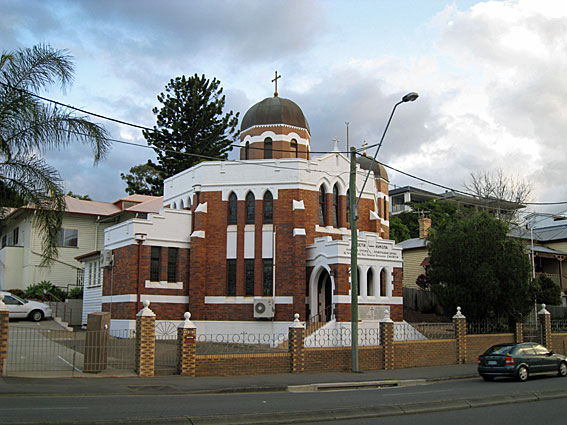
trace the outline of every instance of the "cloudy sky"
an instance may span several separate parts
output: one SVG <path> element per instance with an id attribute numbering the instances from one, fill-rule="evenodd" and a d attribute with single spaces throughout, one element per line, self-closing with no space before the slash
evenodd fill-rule
<path id="1" fill-rule="evenodd" d="M 243 115 L 251 105 L 273 94 L 272 78 L 276 69 L 282 76 L 277 87 L 280 95 L 298 102 L 310 123 L 313 151 L 333 150 L 333 137 L 339 137 L 342 150 L 346 150 L 346 125 L 349 121 L 351 146 L 378 142 L 393 106 L 406 92 L 415 91 L 421 95 L 417 101 L 399 106 L 380 153 L 381 161 L 398 169 L 453 188 L 462 189 L 471 172 L 493 172 L 501 168 L 506 175 L 533 183 L 532 202 L 567 202 L 566 155 L 567 115 L 567 2 L 556 0 L 478 1 L 466 0 L 313 1 L 299 0 L 159 0 L 0 0 L 0 46 L 6 51 L 42 43 L 69 50 L 75 58 L 76 75 L 74 85 L 64 93 L 54 90 L 44 93 L 50 98 L 110 117 L 150 127 L 156 122 L 151 109 L 158 104 L 156 97 L 172 77 L 200 74 L 221 80 L 228 108 Z M 103 201 L 114 201 L 126 194 L 119 174 L 154 157 L 151 149 L 115 144 L 106 160 L 94 168 L 89 148 L 78 146 L 46 155 L 49 163 L 60 170 L 67 189 Z M 93 118 L 106 126 L 113 138 L 146 145 L 140 130 Z M 442 190 L 395 172 L 389 173 L 392 185 L 411 185 L 436 192 Z M 567 205 L 531 208 L 556 212 L 567 209 Z"/>

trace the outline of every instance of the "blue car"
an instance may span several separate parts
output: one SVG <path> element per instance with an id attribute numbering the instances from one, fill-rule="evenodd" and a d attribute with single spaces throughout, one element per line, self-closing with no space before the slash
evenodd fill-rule
<path id="1" fill-rule="evenodd" d="M 498 344 L 491 347 L 484 353 L 478 357 L 478 371 L 481 377 L 486 381 L 491 381 L 498 376 L 516 377 L 520 381 L 525 382 L 531 374 L 550 373 L 555 373 L 559 376 L 563 377 L 567 376 L 567 358 L 562 355 L 554 353 L 546 348 L 542 345 L 531 342 L 524 343 L 510 343 Z"/>

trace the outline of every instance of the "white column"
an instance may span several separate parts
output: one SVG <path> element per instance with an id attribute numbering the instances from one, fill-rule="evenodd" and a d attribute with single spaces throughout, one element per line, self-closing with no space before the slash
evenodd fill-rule
<path id="1" fill-rule="evenodd" d="M 360 265 L 360 270 L 359 275 L 360 295 L 361 297 L 366 298 L 367 296 L 367 273 L 369 266 Z"/>

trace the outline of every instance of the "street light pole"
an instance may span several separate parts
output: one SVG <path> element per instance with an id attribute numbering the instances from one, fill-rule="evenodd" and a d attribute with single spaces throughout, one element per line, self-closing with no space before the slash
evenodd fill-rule
<path id="1" fill-rule="evenodd" d="M 350 169 L 349 192 L 350 217 L 351 237 L 351 264 L 350 268 L 351 272 L 351 348 L 352 372 L 359 372 L 358 361 L 358 272 L 357 265 L 358 245 L 357 222 L 358 217 L 357 210 L 361 197 L 373 166 L 397 106 L 402 103 L 415 101 L 418 97 L 418 93 L 410 92 L 403 97 L 402 100 L 395 104 L 389 118 L 363 184 L 357 200 L 356 193 L 356 154 L 357 152 L 355 147 L 350 147 Z"/>

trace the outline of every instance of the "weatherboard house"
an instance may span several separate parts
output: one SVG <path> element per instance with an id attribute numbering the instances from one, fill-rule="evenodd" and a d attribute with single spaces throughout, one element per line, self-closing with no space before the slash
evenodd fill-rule
<path id="1" fill-rule="evenodd" d="M 349 159 L 336 147 L 332 152 L 316 157 L 310 155 L 310 128 L 300 106 L 276 94 L 250 107 L 241 123 L 240 160 L 203 162 L 165 180 L 163 206 L 158 213 L 128 220 L 104 230 L 102 310 L 112 312 L 112 329 L 133 329 L 144 300 L 149 300 L 157 321 L 179 321 L 188 310 L 200 333 L 225 333 L 233 331 L 266 332 L 286 332 L 296 312 L 305 321 L 328 322 L 327 326 L 351 320 L 349 207 L 347 203 L 349 176 Z M 383 166 L 361 156 L 357 165 L 357 194 L 362 188 L 364 178 L 370 168 L 370 178 L 363 191 L 358 209 L 359 318 L 362 323 L 383 320 L 388 313 L 394 321 L 402 321 L 402 253 L 389 238 L 388 205 L 388 176 Z"/>

